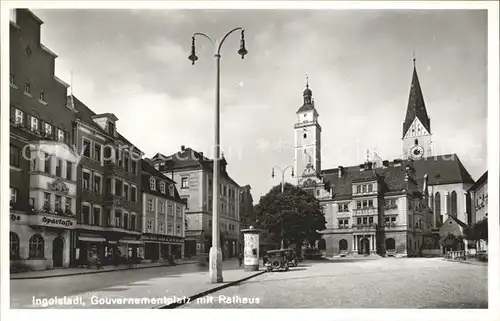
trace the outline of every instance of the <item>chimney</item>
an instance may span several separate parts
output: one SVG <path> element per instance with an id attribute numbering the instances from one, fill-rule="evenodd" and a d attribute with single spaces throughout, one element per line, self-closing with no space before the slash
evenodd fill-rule
<path id="1" fill-rule="evenodd" d="M 394 167 L 400 167 L 401 165 L 402 160 L 400 159 L 394 159 Z"/>
<path id="2" fill-rule="evenodd" d="M 338 178 L 341 178 L 342 177 L 344 173 L 342 172 L 344 172 L 344 168 L 342 166 L 338 166 Z"/>
<path id="3" fill-rule="evenodd" d="M 385 168 L 389 167 L 389 161 L 387 160 L 385 160 L 381 163 L 383 164 L 383 168 Z"/>
<path id="4" fill-rule="evenodd" d="M 365 164 L 361 164 L 359 165 L 360 171 L 364 171 L 365 167 Z"/>
<path id="5" fill-rule="evenodd" d="M 181 151 L 184 152 L 185 150 L 185 145 L 181 145 Z"/>

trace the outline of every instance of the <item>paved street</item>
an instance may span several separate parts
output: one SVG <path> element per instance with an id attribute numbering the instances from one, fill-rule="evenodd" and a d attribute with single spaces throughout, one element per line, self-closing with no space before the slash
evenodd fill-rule
<path id="1" fill-rule="evenodd" d="M 227 288 L 212 294 L 212 303 L 210 298 L 184 305 L 183 308 L 487 308 L 487 267 L 446 261 L 440 258 L 409 258 L 363 259 L 342 258 L 334 261 L 313 263 L 308 262 L 287 272 L 265 273 L 237 286 Z M 240 300 L 240 303 L 226 303 L 230 300 Z M 245 298 L 248 303 L 241 303 Z M 257 304 L 255 298 L 260 299 Z"/>
<path id="2" fill-rule="evenodd" d="M 196 264 L 187 264 L 183 265 L 109 272 L 74 276 L 27 280 L 11 280 L 11 308 L 33 308 L 33 298 L 47 298 L 68 296 L 74 298 L 82 298 L 87 301 L 85 308 L 148 308 L 156 306 L 157 304 L 150 304 L 130 305 L 118 304 L 90 305 L 88 301 L 91 296 L 106 297 L 135 298 L 169 296 L 188 296 L 196 294 L 199 289 L 205 289 L 211 287 L 208 283 L 208 267 L 200 267 Z M 230 281 L 240 276 L 241 272 L 237 260 L 224 261 L 225 280 Z M 49 308 L 82 307 L 77 305 L 49 306 Z M 43 306 L 35 306 L 39 309 Z"/>

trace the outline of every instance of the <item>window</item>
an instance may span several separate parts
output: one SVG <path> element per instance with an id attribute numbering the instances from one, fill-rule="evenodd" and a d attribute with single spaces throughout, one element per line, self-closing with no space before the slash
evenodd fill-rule
<path id="1" fill-rule="evenodd" d="M 50 207 L 51 203 L 51 194 L 46 192 L 44 192 L 44 206 L 46 207 Z"/>
<path id="2" fill-rule="evenodd" d="M 441 202 L 440 193 L 438 192 L 436 192 L 435 197 L 435 212 L 438 217 L 441 215 Z"/>
<path id="3" fill-rule="evenodd" d="M 454 191 L 452 191 L 451 194 L 451 215 L 455 216 L 456 218 L 457 212 L 457 193 Z M 484 200 L 484 196 L 483 194 L 483 198 Z"/>
<path id="4" fill-rule="evenodd" d="M 365 209 L 367 208 L 368 204 L 367 200 L 363 200 L 362 203 L 362 208 Z"/>
<path id="5" fill-rule="evenodd" d="M 10 76 L 10 85 L 15 85 L 15 78 L 14 74 L 11 73 Z"/>
<path id="6" fill-rule="evenodd" d="M 368 206 L 369 208 L 373 208 L 373 200 L 368 200 Z"/>
<path id="7" fill-rule="evenodd" d="M 176 208 L 176 215 L 177 217 L 181 217 L 182 215 L 181 206 L 177 205 Z"/>
<path id="8" fill-rule="evenodd" d="M 114 136 L 115 130 L 115 125 L 113 123 L 109 122 L 107 123 L 108 129 L 108 134 L 112 135 L 113 136 Z"/>
<path id="9" fill-rule="evenodd" d="M 173 184 L 169 184 L 168 186 L 169 194 L 170 196 L 174 196 L 174 186 Z"/>
<path id="10" fill-rule="evenodd" d="M 131 230 L 135 230 L 137 229 L 136 226 L 136 217 L 135 215 L 131 215 L 131 219 L 130 228 Z"/>
<path id="11" fill-rule="evenodd" d="M 366 193 L 367 189 L 367 185 L 362 185 L 362 192 L 365 193 Z"/>
<path id="12" fill-rule="evenodd" d="M 223 195 L 226 196 L 227 196 L 227 187 L 225 186 L 223 186 Z"/>
<path id="13" fill-rule="evenodd" d="M 15 124 L 18 125 L 24 125 L 24 112 L 18 109 L 15 109 Z"/>
<path id="14" fill-rule="evenodd" d="M 159 224 L 159 231 L 162 235 L 164 232 L 164 224 L 165 223 L 161 222 Z"/>
<path id="15" fill-rule="evenodd" d="M 100 144 L 96 143 L 94 143 L 94 152 L 93 156 L 95 161 L 101 162 L 102 156 L 101 154 L 102 150 L 102 146 Z"/>
<path id="16" fill-rule="evenodd" d="M 173 226 L 172 224 L 168 224 L 167 227 L 167 234 L 172 235 L 173 233 Z"/>
<path id="17" fill-rule="evenodd" d="M 71 213 L 72 211 L 72 199 L 68 197 L 66 197 L 65 202 L 65 213 Z"/>
<path id="18" fill-rule="evenodd" d="M 68 180 L 72 180 L 72 171 L 73 163 L 68 161 L 66 163 L 66 179 Z"/>
<path id="19" fill-rule="evenodd" d="M 147 223 L 147 230 L 150 230 L 148 231 L 152 230 L 153 225 L 151 220 L 148 220 Z"/>
<path id="20" fill-rule="evenodd" d="M 374 185 L 370 184 L 368 186 L 368 192 L 372 192 L 373 190 L 373 186 Z"/>
<path id="21" fill-rule="evenodd" d="M 348 219 L 342 219 L 338 221 L 338 224 L 339 228 L 349 228 L 349 224 Z"/>
<path id="22" fill-rule="evenodd" d="M 13 232 L 10 232 L 9 244 L 10 250 L 10 259 L 13 260 L 19 259 L 19 254 L 20 242 L 19 238 L 17 234 Z"/>
<path id="23" fill-rule="evenodd" d="M 357 224 L 360 225 L 362 224 L 362 220 L 359 216 L 357 219 Z"/>
<path id="24" fill-rule="evenodd" d="M 29 257 L 32 258 L 44 258 L 44 241 L 43 237 L 39 234 L 34 234 L 29 240 Z"/>
<path id="25" fill-rule="evenodd" d="M 63 130 L 59 129 L 57 129 L 57 140 L 60 142 L 65 142 L 65 132 Z"/>
<path id="26" fill-rule="evenodd" d="M 176 235 L 181 235 L 182 234 L 181 231 L 181 226 L 179 225 L 177 225 L 176 230 Z"/>
<path id="27" fill-rule="evenodd" d="M 181 188 L 183 189 L 187 189 L 188 187 L 188 179 L 187 177 L 183 177 L 182 179 L 181 177 Z"/>
<path id="28" fill-rule="evenodd" d="M 161 181 L 163 182 L 160 182 L 160 192 L 164 194 L 165 194 L 166 190 L 165 192 L 165 182 Z"/>
<path id="29" fill-rule="evenodd" d="M 131 186 L 131 201 L 135 203 L 137 200 L 136 188 L 135 186 Z"/>
<path id="30" fill-rule="evenodd" d="M 117 211 L 119 212 L 115 212 L 115 225 L 116 227 L 120 227 L 120 228 L 122 227 L 121 218 L 121 211 Z"/>
<path id="31" fill-rule="evenodd" d="M 58 158 L 55 159 L 56 168 L 55 169 L 57 178 L 58 177 L 62 177 L 62 160 Z"/>
<path id="32" fill-rule="evenodd" d="M 153 201 L 152 199 L 148 199 L 147 202 L 148 208 L 147 206 L 148 211 L 153 211 Z"/>
<path id="33" fill-rule="evenodd" d="M 52 134 L 52 125 L 51 125 L 47 123 L 45 123 L 44 126 L 44 132 L 45 136 L 50 137 Z"/>
<path id="34" fill-rule="evenodd" d="M 367 217 L 363 217 L 363 224 L 367 224 L 368 220 L 367 222 Z"/>
<path id="35" fill-rule="evenodd" d="M 369 224 L 373 224 L 374 220 L 373 217 L 370 216 L 369 219 Z"/>
<path id="36" fill-rule="evenodd" d="M 123 185 L 122 181 L 118 180 L 115 180 L 115 195 L 119 196 L 123 196 Z"/>
<path id="37" fill-rule="evenodd" d="M 39 95 L 39 101 L 43 103 L 47 102 L 45 100 L 44 92 L 42 90 Z"/>
<path id="38" fill-rule="evenodd" d="M 18 147 L 13 145 L 10 145 L 10 165 L 15 167 L 19 167 L 19 165 L 20 151 Z"/>
<path id="39" fill-rule="evenodd" d="M 128 214 L 126 213 L 124 214 L 123 223 L 123 228 L 125 229 L 129 229 Z"/>
<path id="40" fill-rule="evenodd" d="M 124 158 L 124 168 L 126 172 L 129 172 L 129 159 L 126 155 Z"/>
<path id="41" fill-rule="evenodd" d="M 82 204 L 82 219 L 81 219 L 83 224 L 90 224 L 90 206 L 86 204 Z"/>
<path id="42" fill-rule="evenodd" d="M 163 214 L 164 214 L 165 210 L 165 203 L 162 201 L 160 201 L 159 204 L 159 212 Z"/>
<path id="43" fill-rule="evenodd" d="M 131 170 L 132 174 L 136 175 L 137 173 L 137 161 L 133 160 L 131 160 Z"/>
<path id="44" fill-rule="evenodd" d="M 167 215 L 172 216 L 173 216 L 173 205 L 169 203 L 167 206 Z"/>
<path id="45" fill-rule="evenodd" d="M 29 116 L 31 117 L 30 128 L 31 131 L 37 132 L 39 128 L 39 122 L 38 118 L 37 118 L 33 116 Z"/>
<path id="46" fill-rule="evenodd" d="M 94 192 L 98 194 L 102 194 L 102 180 L 101 176 L 94 174 Z"/>
<path id="47" fill-rule="evenodd" d="M 91 174 L 88 172 L 84 171 L 82 174 L 82 186 L 83 190 L 91 191 L 90 190 L 90 186 Z"/>
<path id="48" fill-rule="evenodd" d="M 129 199 L 129 186 L 128 184 L 124 184 L 124 199 L 128 201 Z"/>
<path id="49" fill-rule="evenodd" d="M 150 189 L 153 191 L 157 190 L 156 189 L 156 182 L 154 178 L 152 176 L 150 179 Z"/>
<path id="50" fill-rule="evenodd" d="M 84 138 L 82 140 L 83 156 L 90 158 L 91 154 L 91 141 Z"/>
<path id="51" fill-rule="evenodd" d="M 29 83 L 26 83 L 24 89 L 24 93 L 28 95 L 31 95 L 31 87 Z"/>
<path id="52" fill-rule="evenodd" d="M 92 220 L 93 225 L 101 225 L 101 208 L 97 207 L 94 207 L 94 216 Z"/>
<path id="53" fill-rule="evenodd" d="M 51 174 L 52 164 L 52 156 L 46 153 L 44 153 L 44 172 L 48 174 Z"/>
<path id="54" fill-rule="evenodd" d="M 62 208 L 62 200 L 61 196 L 57 195 L 55 195 L 55 210 L 61 210 Z"/>

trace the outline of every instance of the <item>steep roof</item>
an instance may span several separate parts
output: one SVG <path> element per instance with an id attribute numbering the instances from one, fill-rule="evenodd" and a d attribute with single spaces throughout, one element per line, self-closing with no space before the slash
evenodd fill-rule
<path id="1" fill-rule="evenodd" d="M 487 182 L 488 176 L 488 171 L 486 171 L 469 189 L 469 191 L 475 191 L 480 187 L 486 182 Z"/>
<path id="2" fill-rule="evenodd" d="M 342 176 L 338 178 L 339 168 L 324 170 L 321 173 L 325 181 L 330 185 L 332 193 L 336 199 L 348 199 L 352 197 L 352 184 L 358 182 L 373 180 L 378 180 L 387 195 L 401 193 L 406 186 L 404 179 L 405 177 L 405 167 L 410 162 L 415 170 L 415 178 L 419 192 L 423 188 L 424 174 L 428 174 L 428 185 L 438 185 L 460 183 L 469 183 L 473 185 L 474 181 L 461 162 L 456 154 L 449 154 L 413 161 L 409 160 L 401 161 L 401 166 L 394 166 L 395 162 L 388 162 L 386 168 L 380 167 L 361 171 L 359 165 L 346 167 L 342 168 L 343 172 Z"/>
<path id="3" fill-rule="evenodd" d="M 180 151 L 169 156 L 166 156 L 158 152 L 151 160 L 159 159 L 163 159 L 166 163 L 160 167 L 160 170 L 164 171 L 198 169 L 202 169 L 209 172 L 213 173 L 213 160 L 206 157 L 201 153 L 194 150 L 188 147 Z M 239 187 L 239 184 L 234 181 L 229 175 L 225 169 L 227 162 L 223 156 L 219 163 L 221 167 L 221 176 L 228 180 L 232 183 Z"/>
<path id="4" fill-rule="evenodd" d="M 175 186 L 175 182 L 154 168 L 148 161 L 142 160 L 141 162 L 142 190 L 143 192 L 171 200 L 185 204 L 187 202 L 181 198 Z M 173 185 L 174 191 L 174 196 L 167 194 L 160 193 L 159 184 L 161 180 Z M 156 180 L 156 186 L 155 190 L 151 190 L 149 180 L 152 175 Z"/>
<path id="5" fill-rule="evenodd" d="M 468 225 L 460 220 L 456 217 L 455 216 L 451 216 L 449 217 L 453 220 L 459 225 L 463 228 L 466 228 Z"/>
<path id="6" fill-rule="evenodd" d="M 418 75 L 415 66 L 414 66 L 412 79 L 409 97 L 406 116 L 403 126 L 403 138 L 409 129 L 415 118 L 418 118 L 426 130 L 430 133 L 430 120 L 427 113 L 421 87 L 419 81 Z"/>

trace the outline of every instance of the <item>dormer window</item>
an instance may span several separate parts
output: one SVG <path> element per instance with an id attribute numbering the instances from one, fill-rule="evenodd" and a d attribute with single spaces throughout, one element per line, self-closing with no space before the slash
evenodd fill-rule
<path id="1" fill-rule="evenodd" d="M 170 184 L 169 184 L 168 188 L 169 190 L 169 194 L 170 196 L 174 196 L 174 186 Z"/>
<path id="2" fill-rule="evenodd" d="M 30 83 L 26 83 L 24 89 L 24 93 L 27 95 L 31 96 L 31 88 Z"/>
<path id="3" fill-rule="evenodd" d="M 150 189 L 153 191 L 157 190 L 156 189 L 156 182 L 155 178 L 151 177 L 150 180 Z"/>
<path id="4" fill-rule="evenodd" d="M 41 91 L 39 96 L 39 100 L 42 104 L 46 104 L 44 92 L 42 91 Z"/>
<path id="5" fill-rule="evenodd" d="M 165 182 L 161 181 L 163 182 L 160 182 L 160 192 L 163 194 L 165 194 L 166 190 L 165 192 Z"/>
<path id="6" fill-rule="evenodd" d="M 107 125 L 108 130 L 108 134 L 112 135 L 113 137 L 115 134 L 115 124 L 110 122 L 108 122 Z"/>

